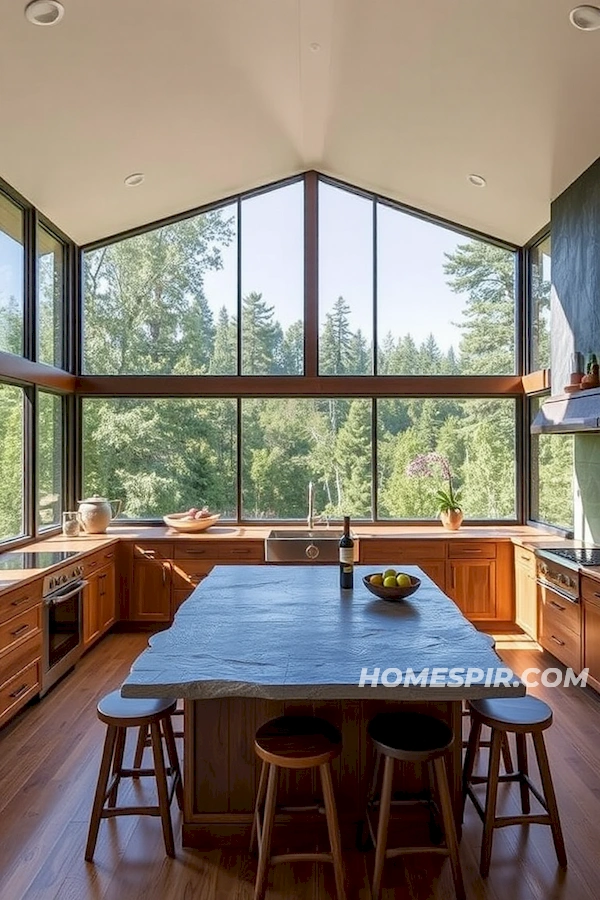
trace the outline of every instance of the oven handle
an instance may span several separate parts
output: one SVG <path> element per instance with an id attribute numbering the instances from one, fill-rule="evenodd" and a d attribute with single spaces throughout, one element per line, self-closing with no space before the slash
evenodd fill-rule
<path id="1" fill-rule="evenodd" d="M 89 583 L 87 580 L 77 581 L 77 585 L 64 594 L 60 594 L 50 595 L 45 598 L 45 605 L 49 606 L 54 605 L 54 606 L 59 605 L 67 600 L 80 593 Z"/>
<path id="2" fill-rule="evenodd" d="M 554 592 L 558 596 L 572 604 L 579 604 L 579 597 L 574 597 L 570 595 L 558 588 L 554 585 L 538 579 L 537 584 L 542 587 L 549 591 Z"/>

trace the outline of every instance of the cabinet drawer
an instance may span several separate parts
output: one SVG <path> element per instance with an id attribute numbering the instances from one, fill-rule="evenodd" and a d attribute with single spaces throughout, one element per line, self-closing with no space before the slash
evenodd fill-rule
<path id="1" fill-rule="evenodd" d="M 550 652 L 566 666 L 572 668 L 578 673 L 581 668 L 581 640 L 580 635 L 575 633 L 568 628 L 559 620 L 549 619 L 544 615 L 542 621 L 542 630 L 540 640 L 541 645 Z"/>
<path id="2" fill-rule="evenodd" d="M 39 633 L 41 628 L 41 604 L 29 609 L 0 625 L 0 656 L 2 656 L 10 651 L 36 633 Z"/>
<path id="3" fill-rule="evenodd" d="M 39 632 L 10 651 L 0 657 L 0 686 L 12 679 L 15 675 L 35 661 L 41 658 L 42 643 L 41 632 Z"/>
<path id="4" fill-rule="evenodd" d="M 8 681 L 0 687 L 0 727 L 17 712 L 17 710 L 40 692 L 40 661 L 36 660 L 17 673 Z"/>
<path id="5" fill-rule="evenodd" d="M 213 563 L 201 560 L 196 561 L 192 559 L 176 559 L 171 563 L 172 585 L 175 591 L 186 590 L 188 594 L 209 574 L 213 567 Z"/>
<path id="6" fill-rule="evenodd" d="M 536 577 L 536 561 L 533 552 L 517 546 L 516 545 L 514 557 L 516 566 L 525 571 L 532 577 Z"/>
<path id="7" fill-rule="evenodd" d="M 40 579 L 23 587 L 0 596 L 0 622 L 3 622 L 32 607 L 41 602 L 42 590 L 42 580 Z"/>
<path id="8" fill-rule="evenodd" d="M 169 543 L 157 541 L 158 542 L 135 542 L 133 550 L 134 558 L 159 559 L 168 559 L 172 558 L 173 549 L 173 545 Z"/>
<path id="9" fill-rule="evenodd" d="M 188 559 L 209 559 L 222 562 L 242 561 L 259 562 L 264 562 L 264 543 L 260 541 L 242 541 L 234 540 L 224 541 L 200 539 L 196 541 L 183 541 L 174 543 L 174 556 L 175 560 Z"/>
<path id="10" fill-rule="evenodd" d="M 416 560 L 437 559 L 446 559 L 446 542 L 441 540 L 417 541 L 404 540 L 400 539 L 370 540 L 360 539 L 359 544 L 361 563 L 386 563 L 393 564 L 397 563 L 416 564 Z"/>
<path id="11" fill-rule="evenodd" d="M 548 622 L 550 628 L 559 627 L 567 628 L 579 637 L 581 633 L 581 604 L 568 601 L 552 591 L 548 591 L 538 584 L 538 597 L 540 601 L 540 613 L 544 622 Z"/>
<path id="12" fill-rule="evenodd" d="M 600 608 L 600 580 L 598 580 L 584 576 L 581 577 L 581 593 L 583 601 Z"/>
<path id="13" fill-rule="evenodd" d="M 448 542 L 448 556 L 452 559 L 494 559 L 496 556 L 496 544 L 492 541 L 467 541 L 457 540 Z"/>

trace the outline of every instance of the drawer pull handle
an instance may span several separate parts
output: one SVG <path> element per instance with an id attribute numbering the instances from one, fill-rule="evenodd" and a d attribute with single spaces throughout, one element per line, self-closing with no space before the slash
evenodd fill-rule
<path id="1" fill-rule="evenodd" d="M 109 553 L 105 554 L 105 559 L 111 559 L 114 557 L 114 553 Z"/>
<path id="2" fill-rule="evenodd" d="M 141 556 L 145 558 L 151 559 L 155 559 L 156 557 L 156 551 L 152 550 L 141 550 Z"/>
<path id="3" fill-rule="evenodd" d="M 250 548 L 232 548 L 232 554 L 247 554 L 251 552 Z"/>
<path id="4" fill-rule="evenodd" d="M 15 699 L 24 694 L 29 688 L 28 683 L 24 683 L 18 688 L 9 695 L 11 698 Z"/>
<path id="5" fill-rule="evenodd" d="M 563 606 L 554 601 L 549 601 L 549 605 L 560 611 L 565 611 L 566 608 Z"/>
<path id="6" fill-rule="evenodd" d="M 13 636 L 18 636 L 18 635 L 23 633 L 29 629 L 30 625 L 26 623 L 9 633 Z"/>
<path id="7" fill-rule="evenodd" d="M 594 595 L 595 597 L 600 599 L 600 592 L 594 592 Z"/>
<path id="8" fill-rule="evenodd" d="M 29 595 L 27 595 L 20 598 L 11 601 L 11 606 L 15 607 L 22 604 L 22 603 L 26 602 L 30 599 Z"/>
<path id="9" fill-rule="evenodd" d="M 187 555 L 196 556 L 206 555 L 206 548 L 202 548 L 200 549 L 189 549 L 185 551 Z"/>
<path id="10" fill-rule="evenodd" d="M 565 642 L 557 638 L 553 635 L 551 635 L 551 640 L 560 646 L 565 646 Z"/>

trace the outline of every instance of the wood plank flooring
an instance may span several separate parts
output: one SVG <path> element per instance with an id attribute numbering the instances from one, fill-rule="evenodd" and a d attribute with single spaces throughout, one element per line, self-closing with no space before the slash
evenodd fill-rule
<path id="1" fill-rule="evenodd" d="M 83 853 L 104 732 L 95 715 L 96 698 L 120 685 L 134 657 L 146 646 L 146 634 L 109 634 L 42 702 L 29 707 L 0 733 L 0 900 L 251 900 L 255 867 L 254 858 L 215 851 L 206 854 L 181 849 L 178 839 L 176 860 L 165 858 L 159 819 L 126 817 L 102 822 L 94 864 L 84 863 Z M 557 868 L 549 829 L 541 826 L 505 828 L 495 833 L 490 876 L 484 881 L 477 874 L 482 826 L 471 805 L 467 805 L 461 851 L 468 897 L 472 900 L 594 900 L 600 895 L 600 698 L 590 690 L 539 687 L 530 692 L 547 700 L 554 709 L 555 723 L 546 736 L 569 858 L 567 873 Z M 448 865 L 435 857 L 423 856 L 387 863 L 382 900 L 451 900 L 454 896 Z M 295 863 L 271 869 L 267 900 L 323 900 L 335 897 L 331 867 Z M 372 854 L 345 854 L 349 900 L 370 900 L 368 881 L 373 866 Z M 519 673 L 528 666 L 556 666 L 551 656 L 535 649 L 515 649 L 499 643 L 501 656 Z M 499 809 L 517 811 L 519 794 L 517 785 L 504 785 Z M 148 779 L 145 788 L 127 782 L 121 798 L 150 796 Z M 179 814 L 174 803 L 172 813 L 176 834 L 180 829 Z"/>

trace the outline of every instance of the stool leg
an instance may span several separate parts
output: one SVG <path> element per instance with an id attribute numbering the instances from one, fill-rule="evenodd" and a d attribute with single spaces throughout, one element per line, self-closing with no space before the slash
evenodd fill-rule
<path id="1" fill-rule="evenodd" d="M 333 788 L 330 763 L 320 765 L 320 772 L 327 823 L 335 876 L 336 890 L 338 900 L 346 900 L 346 896 L 344 884 L 344 870 L 342 860 L 342 852 L 340 831 Z"/>
<path id="2" fill-rule="evenodd" d="M 137 742 L 133 762 L 133 768 L 138 769 L 142 767 L 143 754 L 148 736 L 148 726 L 141 726 L 139 729 Z M 140 776 L 132 776 L 136 778 Z"/>
<path id="3" fill-rule="evenodd" d="M 157 786 L 160 814 L 165 845 L 167 855 L 171 857 L 175 856 L 174 844 L 169 805 L 168 790 L 160 728 L 158 722 L 153 722 L 150 726 L 154 763 L 154 767 Z"/>
<path id="4" fill-rule="evenodd" d="M 265 797 L 267 786 L 268 765 L 263 759 L 261 766 L 260 776 L 255 805 L 250 841 L 249 852 L 253 853 L 254 844 L 257 837 L 257 818 L 260 814 Z"/>
<path id="5" fill-rule="evenodd" d="M 171 770 L 175 779 L 175 791 L 179 809 L 183 811 L 183 787 L 178 755 L 173 730 L 171 717 L 167 716 L 163 721 L 163 731 Z"/>
<path id="6" fill-rule="evenodd" d="M 275 813 L 278 775 L 278 770 L 275 765 L 269 764 L 267 787 L 261 838 L 259 842 L 259 854 L 257 874 L 254 895 L 254 900 L 263 900 L 266 887 L 266 876 L 270 861 L 271 842 Z"/>
<path id="7" fill-rule="evenodd" d="M 96 790 L 91 815 L 85 855 L 85 860 L 89 862 L 93 859 L 104 801 L 118 729 L 114 726 L 108 726 L 106 734 Z"/>
<path id="8" fill-rule="evenodd" d="M 515 735 L 516 741 L 518 770 L 521 775 L 528 775 L 528 758 L 527 751 L 526 734 L 516 733 Z M 530 801 L 529 788 L 524 780 L 520 778 L 520 791 L 522 814 L 530 814 Z"/>
<path id="9" fill-rule="evenodd" d="M 514 768 L 513 766 L 509 740 L 507 732 L 503 732 L 502 737 L 501 750 L 505 771 L 508 775 L 514 772 Z"/>
<path id="10" fill-rule="evenodd" d="M 500 759 L 502 739 L 502 732 L 493 728 L 492 733 L 488 772 L 487 788 L 486 793 L 484 826 L 481 851 L 480 870 L 482 877 L 486 877 L 489 871 L 492 847 L 497 796 Z"/>
<path id="11" fill-rule="evenodd" d="M 449 852 L 457 900 L 465 900 L 465 891 L 460 860 L 454 817 L 454 813 L 449 790 L 445 761 L 443 757 L 436 757 L 433 762 L 441 808 L 446 843 Z"/>
<path id="12" fill-rule="evenodd" d="M 474 767 L 479 744 L 482 726 L 480 720 L 473 720 L 469 736 L 465 758 L 463 773 L 463 812 L 467 795 L 467 791 Z"/>
<path id="13" fill-rule="evenodd" d="M 380 890 L 387 845 L 388 828 L 391 806 L 394 758 L 386 756 L 384 764 L 383 783 L 380 798 L 374 870 L 372 886 L 372 900 L 379 900 Z"/>
<path id="14" fill-rule="evenodd" d="M 108 807 L 113 808 L 116 806 L 121 769 L 122 769 L 126 737 L 126 728 L 119 728 L 117 735 L 112 768 L 112 776 L 117 775 L 117 779 L 108 797 Z"/>
<path id="15" fill-rule="evenodd" d="M 561 867 L 567 868 L 567 859 L 560 821 L 559 813 L 549 765 L 544 739 L 542 732 L 533 732 L 532 736 L 536 753 L 545 798 L 551 820 L 551 826 L 555 849 L 558 861 Z"/>

